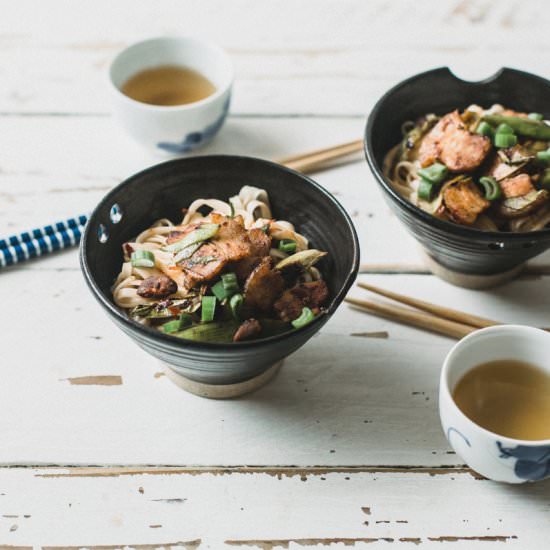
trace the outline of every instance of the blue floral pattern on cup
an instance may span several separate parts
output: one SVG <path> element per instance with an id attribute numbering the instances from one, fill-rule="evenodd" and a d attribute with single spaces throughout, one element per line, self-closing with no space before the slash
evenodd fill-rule
<path id="1" fill-rule="evenodd" d="M 518 478 L 531 481 L 540 480 L 550 476 L 550 445 L 536 446 L 518 445 L 515 447 L 504 447 L 501 442 L 497 442 L 497 446 L 500 452 L 500 458 L 508 459 L 513 458 L 517 459 L 514 468 L 514 472 Z"/>
<path id="2" fill-rule="evenodd" d="M 169 153 L 176 154 L 183 154 L 191 151 L 208 141 L 219 131 L 223 124 L 229 108 L 230 98 L 228 97 L 223 107 L 222 114 L 213 123 L 202 130 L 189 133 L 183 138 L 181 142 L 161 142 L 157 143 L 157 147 Z"/>

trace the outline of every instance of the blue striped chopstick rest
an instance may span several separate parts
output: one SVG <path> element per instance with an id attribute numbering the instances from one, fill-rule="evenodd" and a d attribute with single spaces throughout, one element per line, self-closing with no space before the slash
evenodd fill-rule
<path id="1" fill-rule="evenodd" d="M 72 218 L 29 231 L 0 240 L 0 267 L 12 265 L 59 250 L 78 245 L 87 219 L 87 215 L 82 215 L 76 218 Z"/>

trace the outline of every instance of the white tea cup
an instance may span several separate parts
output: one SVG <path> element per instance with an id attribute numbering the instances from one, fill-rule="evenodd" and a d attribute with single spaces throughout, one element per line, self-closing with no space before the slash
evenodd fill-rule
<path id="1" fill-rule="evenodd" d="M 161 154 L 185 154 L 205 144 L 212 139 L 222 126 L 228 113 L 233 79 L 233 69 L 228 55 L 219 47 L 199 39 L 188 37 L 158 37 L 135 43 L 122 51 L 114 58 L 109 71 L 113 113 L 122 126 L 136 141 L 152 151 Z M 207 78 L 216 87 L 213 94 L 201 100 L 191 103 L 171 106 L 153 105 L 134 100 L 123 93 L 122 88 L 129 78 L 144 70 L 168 65 L 180 66 L 195 70 Z"/>
<path id="2" fill-rule="evenodd" d="M 453 399 L 453 392 L 457 384 L 467 372 L 481 364 L 499 360 L 516 360 L 532 364 L 550 373 L 550 333 L 536 328 L 516 325 L 500 325 L 479 330 L 464 338 L 455 345 L 446 357 L 441 374 L 439 393 L 439 409 L 442 426 L 448 441 L 456 452 L 473 470 L 490 479 L 510 483 L 519 483 L 539 480 L 550 477 L 550 439 L 540 440 L 523 440 L 506 437 L 492 432 L 475 423 L 462 412 Z"/>

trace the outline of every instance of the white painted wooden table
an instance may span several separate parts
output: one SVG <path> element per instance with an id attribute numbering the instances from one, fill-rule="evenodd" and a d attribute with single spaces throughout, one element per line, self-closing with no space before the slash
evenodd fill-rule
<path id="1" fill-rule="evenodd" d="M 440 430 L 436 394 L 440 365 L 452 341 L 341 308 L 318 336 L 287 360 L 279 376 L 261 391 L 237 401 L 215 402 L 184 393 L 160 374 L 156 362 L 135 346 L 107 320 L 85 288 L 74 250 L 0 273 L 2 374 L 0 381 L 0 547 L 5 548 L 198 548 L 387 548 L 548 548 L 550 536 L 550 484 L 510 487 L 478 479 L 450 449 Z M 228 152 L 275 158 L 360 137 L 369 108 L 386 88 L 404 77 L 435 66 L 450 65 L 461 77 L 484 78 L 505 64 L 549 76 L 550 16 L 544 1 L 289 1 L 224 0 L 51 2 L 0 1 L 0 236 L 90 210 L 108 189 L 132 173 L 157 161 L 132 144 L 109 118 L 105 75 L 110 57 L 131 41 L 162 33 L 195 33 L 217 41 L 233 56 L 237 77 L 231 115 L 220 137 L 203 153 Z M 317 180 L 340 199 L 355 221 L 361 241 L 363 262 L 381 267 L 362 274 L 364 280 L 505 321 L 549 325 L 550 254 L 531 262 L 538 272 L 493 291 L 481 293 L 451 287 L 423 271 L 415 245 L 387 209 L 364 162 L 317 174 Z M 355 337 L 350 333 L 387 331 L 387 339 Z"/>

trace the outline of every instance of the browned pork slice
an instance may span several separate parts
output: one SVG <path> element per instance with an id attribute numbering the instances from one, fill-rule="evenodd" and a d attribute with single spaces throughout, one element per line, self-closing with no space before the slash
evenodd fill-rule
<path id="1" fill-rule="evenodd" d="M 446 208 L 454 221 L 461 224 L 470 225 L 475 222 L 479 214 L 488 208 L 490 204 L 487 200 L 483 198 L 480 191 L 471 179 L 461 179 L 454 183 L 447 186 L 443 192 L 443 200 Z"/>
<path id="2" fill-rule="evenodd" d="M 322 280 L 300 284 L 290 289 L 286 290 L 274 304 L 274 308 L 279 318 L 285 322 L 289 322 L 298 318 L 302 311 L 303 307 L 308 307 L 312 309 L 316 309 L 322 306 L 327 300 L 329 293 L 326 283 Z"/>
<path id="3" fill-rule="evenodd" d="M 506 198 L 512 198 L 525 195 L 532 191 L 536 190 L 535 189 L 528 174 L 518 174 L 518 175 L 502 180 L 500 184 L 503 194 Z"/>
<path id="4" fill-rule="evenodd" d="M 177 290 L 177 283 L 166 275 L 160 275 L 158 276 L 152 276 L 145 279 L 139 286 L 137 290 L 137 295 L 147 298 L 153 298 L 157 299 L 164 298 L 176 292 Z"/>
<path id="5" fill-rule="evenodd" d="M 215 221 L 221 224 L 218 232 L 212 240 L 204 244 L 189 258 L 180 262 L 176 268 L 182 272 L 183 286 L 190 289 L 202 282 L 214 279 L 229 263 L 236 262 L 250 255 L 251 247 L 249 236 L 242 223 L 242 218 L 226 218 L 221 216 Z"/>
<path id="6" fill-rule="evenodd" d="M 465 127 L 457 110 L 441 118 L 431 131 L 424 137 L 419 149 L 419 159 L 423 167 L 430 165 L 439 159 L 449 170 L 461 172 L 474 170 L 479 167 L 491 149 L 491 142 L 489 138 L 468 131 Z"/>
<path id="7" fill-rule="evenodd" d="M 183 276 L 183 286 L 188 289 L 193 288 L 203 281 L 208 281 L 213 279 L 221 273 L 227 262 L 222 252 L 215 243 L 210 242 L 203 245 L 189 258 L 183 261 L 178 264 Z"/>
<path id="8" fill-rule="evenodd" d="M 251 339 L 257 336 L 261 333 L 262 328 L 260 322 L 257 320 L 252 318 L 243 322 L 239 327 L 235 333 L 233 337 L 234 342 L 246 340 Z"/>
<path id="9" fill-rule="evenodd" d="M 273 269 L 273 261 L 271 257 L 267 256 L 261 259 L 259 263 L 250 274 L 245 283 L 244 288 L 244 303 L 246 307 L 264 313 L 270 312 L 276 299 L 280 296 L 284 288 L 284 281 L 280 272 Z"/>
<path id="10" fill-rule="evenodd" d="M 234 265 L 234 270 L 237 276 L 241 280 L 246 280 L 252 271 L 258 264 L 263 257 L 268 256 L 271 246 L 271 237 L 265 233 L 262 229 L 254 228 L 248 231 L 248 237 L 250 241 L 250 255 L 239 261 Z"/>

